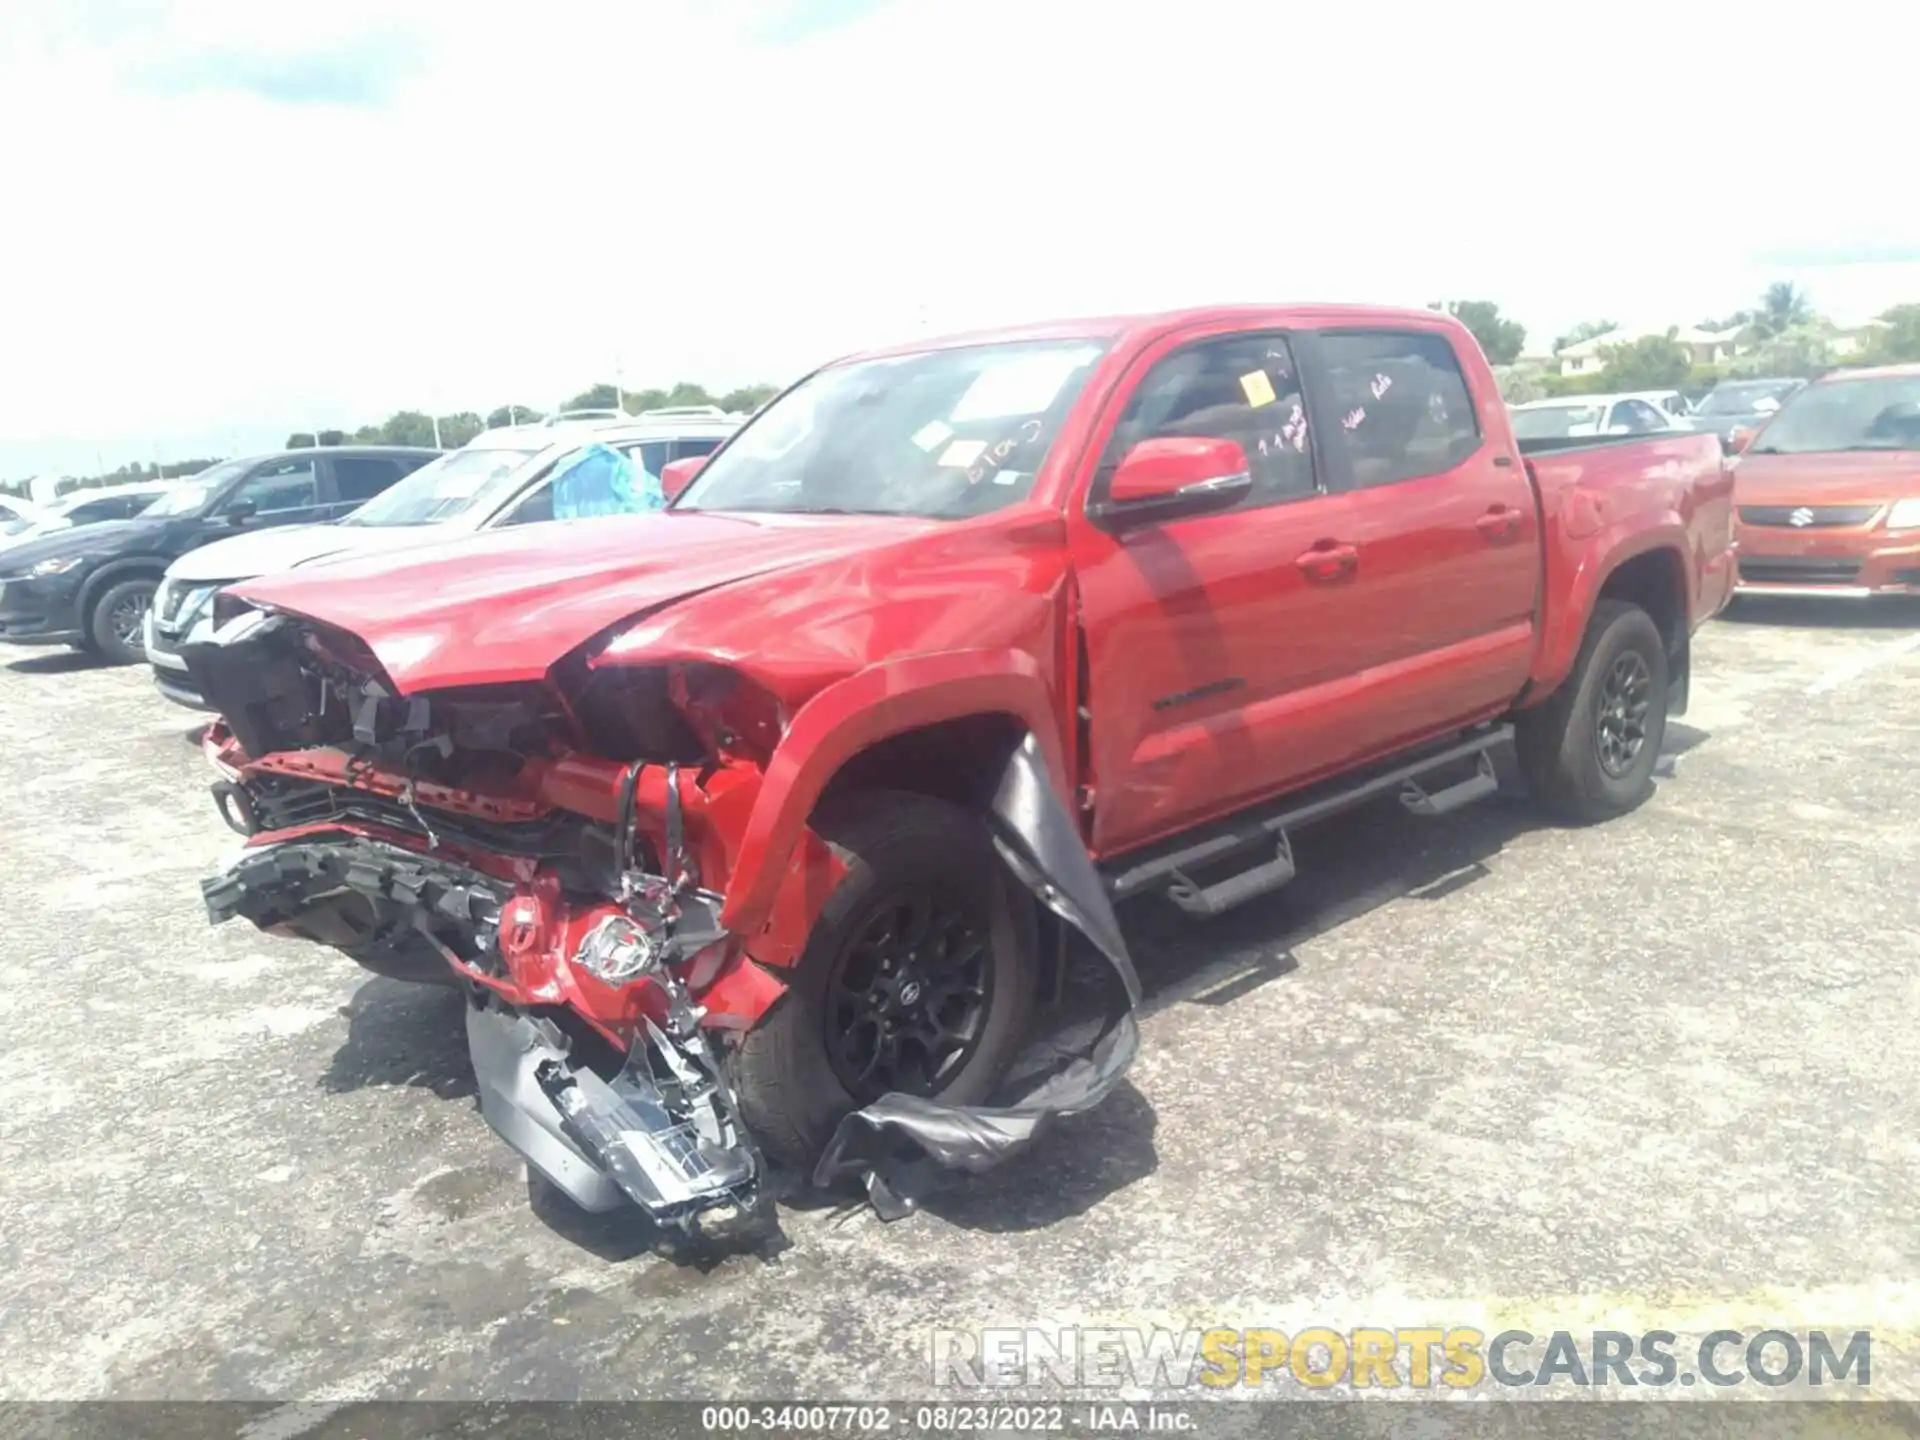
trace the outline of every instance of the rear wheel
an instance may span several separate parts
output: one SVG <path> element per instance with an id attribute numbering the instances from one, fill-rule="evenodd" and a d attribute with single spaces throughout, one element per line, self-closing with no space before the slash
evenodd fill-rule
<path id="1" fill-rule="evenodd" d="M 830 804 L 813 822 L 847 869 L 822 911 L 786 993 L 731 1055 L 730 1071 L 743 1118 L 763 1150 L 777 1162 L 804 1168 L 814 1163 L 843 1116 L 886 1093 L 900 1091 L 968 1105 L 986 1099 L 1018 1054 L 1031 1012 L 1037 976 L 1037 925 L 1032 902 L 1004 870 L 978 817 L 944 802 L 898 792 L 873 792 Z"/>
<path id="2" fill-rule="evenodd" d="M 88 621 L 88 636 L 94 649 L 111 664 L 130 664 L 145 661 L 143 633 L 144 622 L 157 587 L 152 579 L 132 579 L 112 585 L 95 600 Z"/>
<path id="3" fill-rule="evenodd" d="M 1641 608 L 1622 601 L 1604 600 L 1598 604 L 1570 677 L 1547 702 L 1518 716 L 1516 742 L 1521 763 L 1533 794 L 1562 817 L 1584 823 L 1612 818 L 1640 806 L 1653 792 L 1653 773 L 1664 738 L 1669 674 L 1665 642 L 1651 617 Z"/>

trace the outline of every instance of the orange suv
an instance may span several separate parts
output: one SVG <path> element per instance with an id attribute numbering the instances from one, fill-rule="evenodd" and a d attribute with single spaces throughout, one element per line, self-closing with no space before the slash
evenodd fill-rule
<path id="1" fill-rule="evenodd" d="M 1920 364 L 1838 372 L 1801 390 L 1742 445 L 1736 465 L 1738 591 L 1744 594 L 1808 594 L 1858 598 L 1886 594 L 1920 594 Z"/>

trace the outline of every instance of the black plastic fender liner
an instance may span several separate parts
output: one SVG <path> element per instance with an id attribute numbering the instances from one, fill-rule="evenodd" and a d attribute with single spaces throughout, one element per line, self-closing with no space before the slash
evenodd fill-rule
<path id="1" fill-rule="evenodd" d="M 1072 818 L 1050 783 L 1038 746 L 1029 735 L 1009 759 L 990 811 L 996 847 L 1011 871 L 1057 916 L 1083 934 L 1110 964 L 1118 980 L 1101 1021 L 1090 1036 L 1022 1082 L 1026 1088 L 996 1105 L 959 1106 L 896 1091 L 843 1118 L 814 1169 L 813 1182 L 823 1187 L 849 1176 L 861 1177 L 876 1212 L 888 1220 L 909 1214 L 943 1171 L 985 1172 L 1030 1145 L 1053 1117 L 1084 1112 L 1100 1103 L 1124 1075 L 1137 1051 L 1140 984 L 1111 905 Z"/>

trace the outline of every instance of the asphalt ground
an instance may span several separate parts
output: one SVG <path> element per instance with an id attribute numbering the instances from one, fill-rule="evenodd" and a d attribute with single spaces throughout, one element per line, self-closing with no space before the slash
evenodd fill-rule
<path id="1" fill-rule="evenodd" d="M 143 669 L 103 669 L 75 654 L 0 648 L 0 749 L 8 791 L 0 842 L 0 1399 L 960 1398 L 933 1383 L 934 1332 L 1006 1327 L 1472 1327 L 1492 1331 L 1873 1329 L 1872 1395 L 1920 1393 L 1920 903 L 1919 899 L 1920 611 L 1753 603 L 1698 636 L 1693 711 L 1669 735 L 1670 769 L 1643 810 L 1601 828 L 1558 829 L 1506 799 L 1431 821 L 1380 805 L 1299 837 L 1300 880 L 1279 895 L 1200 928 L 1153 900 L 1124 915 L 1150 996 L 1139 1059 L 1120 1091 L 1005 1170 L 962 1180 L 917 1216 L 887 1225 L 862 1208 L 815 1204 L 781 1211 L 782 1247 L 674 1254 L 630 1223 L 584 1225 L 530 1203 L 522 1168 L 478 1116 L 456 994 L 368 977 L 329 950 L 206 922 L 196 883 L 235 845 L 210 805 L 190 715 L 156 696 Z M 1306 1394 L 1283 1376 L 1261 1393 Z"/>

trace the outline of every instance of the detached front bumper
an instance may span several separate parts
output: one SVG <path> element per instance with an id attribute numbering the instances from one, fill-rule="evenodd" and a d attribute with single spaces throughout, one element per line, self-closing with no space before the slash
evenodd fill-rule
<path id="1" fill-rule="evenodd" d="M 16 576 L 0 579 L 0 641 L 17 644 L 56 644 L 81 642 L 85 637 L 78 604 L 82 577 L 78 569 L 67 574 L 44 576 Z"/>
<path id="2" fill-rule="evenodd" d="M 679 977 L 662 964 L 638 974 L 624 1054 L 610 1033 L 555 1023 L 568 989 L 533 952 L 532 911 L 553 900 L 478 873 L 456 860 L 418 852 L 370 835 L 332 828 L 255 845 L 202 887 L 211 920 L 246 918 L 268 930 L 289 930 L 346 945 L 379 939 L 410 924 L 435 945 L 467 986 L 467 1035 L 483 1113 L 491 1128 L 537 1171 L 584 1210 L 602 1212 L 634 1203 L 658 1223 L 687 1227 L 703 1217 L 746 1213 L 763 1197 L 763 1163 L 738 1114 L 713 1047 Z M 482 957 L 497 952 L 525 960 L 500 971 L 483 968 Z M 345 912 L 336 902 L 345 893 L 364 901 L 365 911 Z"/>
<path id="3" fill-rule="evenodd" d="M 684 1224 L 711 1211 L 746 1211 L 760 1196 L 761 1160 L 732 1111 L 731 1098 L 704 1041 L 678 1042 L 652 1025 L 637 1039 L 622 1069 L 610 1080 L 571 1059 L 569 1041 L 553 1022 L 500 1005 L 481 991 L 467 1007 L 467 1033 L 483 1115 L 492 1129 L 544 1177 L 584 1210 L 599 1213 L 634 1203 L 659 1223 Z"/>
<path id="4" fill-rule="evenodd" d="M 1739 576 L 1737 590 L 1741 595 L 1785 595 L 1853 599 L 1920 594 L 1920 531 L 1886 532 L 1877 518 L 1864 527 L 1808 524 L 1802 527 L 1743 524 L 1738 529 Z M 1813 506 L 1799 513 L 1820 514 Z M 1789 516 L 1795 511 L 1779 507 Z"/>

